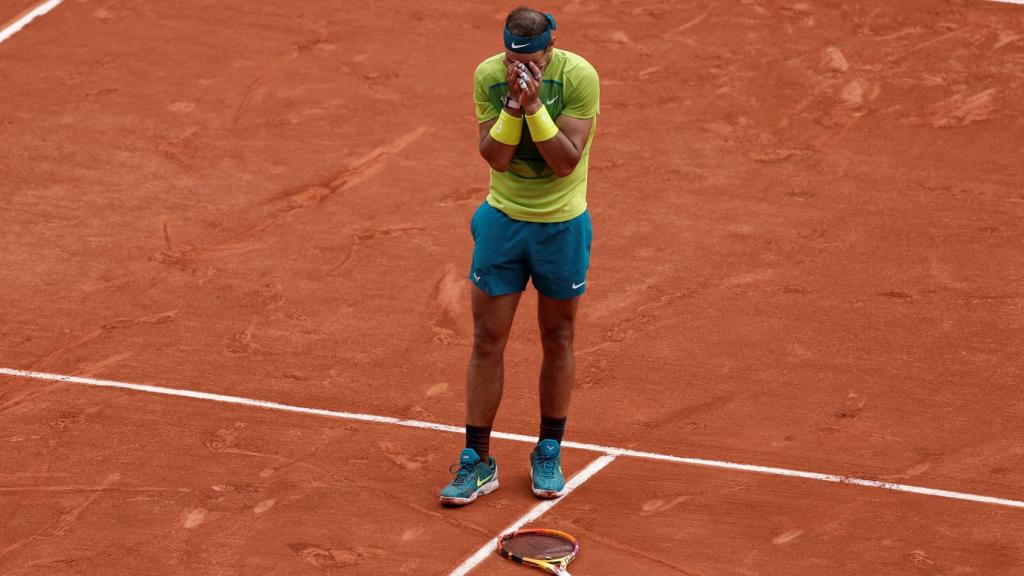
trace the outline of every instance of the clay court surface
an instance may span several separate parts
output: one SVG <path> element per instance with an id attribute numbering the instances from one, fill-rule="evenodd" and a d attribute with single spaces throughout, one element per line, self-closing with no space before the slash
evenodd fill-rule
<path id="1" fill-rule="evenodd" d="M 596 238 L 577 340 L 578 374 L 567 440 L 646 452 L 836 475 L 1004 499 L 991 503 L 619 455 L 531 525 L 564 529 L 582 540 L 576 575 L 1012 575 L 1024 570 L 1024 224 L 1024 6 L 968 1 L 720 2 L 555 2 L 560 47 L 585 55 L 602 75 L 602 111 L 592 154 L 589 197 Z M 0 45 L 0 367 L 212 393 L 333 411 L 462 426 L 464 372 L 472 336 L 469 302 L 470 215 L 486 194 L 486 165 L 477 153 L 470 78 L 477 62 L 501 50 L 501 19 L 512 5 L 378 2 L 109 1 L 67 0 Z M 539 502 L 529 493 L 528 441 L 494 440 L 503 488 L 469 507 L 450 511 L 436 502 L 463 441 L 458 433 L 0 374 L 0 575 L 448 574 Z M 534 435 L 539 352 L 533 289 L 524 297 L 507 354 L 507 385 L 497 431 Z M 533 572 L 492 555 L 470 573 L 510 575 Z M 570 476 L 603 454 L 567 447 L 564 466 Z M 0 24 L 14 20 L 35 2 L 6 0 L 0 7 Z"/>

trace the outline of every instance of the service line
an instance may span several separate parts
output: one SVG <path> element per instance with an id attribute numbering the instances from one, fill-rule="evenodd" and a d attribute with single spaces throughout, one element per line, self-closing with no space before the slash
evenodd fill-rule
<path id="1" fill-rule="evenodd" d="M 0 43 L 5 41 L 23 28 L 34 19 L 45 14 L 50 11 L 58 5 L 64 0 L 49 0 L 24 13 L 21 17 L 17 18 L 2 30 L 0 30 Z"/>
<path id="2" fill-rule="evenodd" d="M 776 476 L 788 477 L 881 489 L 927 496 L 1024 509 L 1024 501 L 908 485 L 830 474 L 698 458 L 686 457 L 569 441 L 564 441 L 561 446 L 616 456 L 620 456 Z M 91 378 L 6 368 L 0 367 L 0 375 L 48 381 L 54 381 L 196 399 L 327 417 L 378 423 L 462 434 L 464 427 L 377 415 L 311 408 L 235 396 Z M 500 432 L 493 432 L 491 437 L 520 442 L 537 443 L 538 437 Z"/>

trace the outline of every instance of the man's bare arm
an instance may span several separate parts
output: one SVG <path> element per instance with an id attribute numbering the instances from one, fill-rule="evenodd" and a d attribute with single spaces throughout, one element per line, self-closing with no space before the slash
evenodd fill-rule
<path id="1" fill-rule="evenodd" d="M 490 135 L 490 130 L 497 120 L 497 118 L 479 124 L 480 136 L 480 152 L 483 157 L 493 169 L 499 172 L 507 171 L 518 145 L 510 145 L 494 140 Z M 509 84 L 514 97 L 518 97 L 520 72 L 513 62 L 505 62 L 506 68 L 506 80 Z M 502 111 L 517 119 L 522 117 L 522 109 L 512 109 L 507 107 Z"/>
<path id="2" fill-rule="evenodd" d="M 565 177 L 572 173 L 580 160 L 594 124 L 594 118 L 580 119 L 567 116 L 563 114 L 555 122 L 560 131 L 551 139 L 536 143 L 538 149 L 547 163 L 558 177 Z"/>
<path id="3" fill-rule="evenodd" d="M 580 119 L 561 114 L 555 122 L 558 130 L 553 137 L 536 143 L 538 149 L 548 165 L 558 177 L 565 177 L 572 173 L 580 159 L 594 125 L 594 118 Z M 543 107 L 539 97 L 541 71 L 532 61 L 528 67 L 532 75 L 527 75 L 524 80 L 524 85 L 518 90 L 512 89 L 522 104 L 525 115 L 533 116 Z"/>
<path id="4" fill-rule="evenodd" d="M 493 169 L 499 172 L 503 172 L 507 170 L 518 146 L 507 145 L 494 140 L 490 135 L 490 129 L 498 119 L 493 119 L 479 124 L 480 138 L 479 149 L 481 155 Z"/>

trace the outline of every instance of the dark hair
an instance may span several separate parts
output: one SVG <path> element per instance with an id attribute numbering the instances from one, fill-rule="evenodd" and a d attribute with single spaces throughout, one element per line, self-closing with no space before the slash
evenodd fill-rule
<path id="1" fill-rule="evenodd" d="M 550 23 L 544 13 L 525 6 L 520 6 L 511 11 L 507 17 L 506 22 L 506 27 L 513 35 L 524 37 L 535 37 L 545 32 L 550 25 Z"/>

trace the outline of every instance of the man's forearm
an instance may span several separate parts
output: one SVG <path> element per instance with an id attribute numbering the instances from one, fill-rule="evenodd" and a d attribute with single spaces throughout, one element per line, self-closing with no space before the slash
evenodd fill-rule
<path id="1" fill-rule="evenodd" d="M 482 156 L 495 171 L 503 172 L 507 170 L 518 146 L 507 145 L 494 140 L 489 134 L 486 134 L 480 146 L 480 152 Z"/>
<path id="2" fill-rule="evenodd" d="M 541 142 L 536 142 L 538 150 L 544 158 L 547 164 L 558 177 L 565 177 L 572 173 L 581 158 L 580 152 L 574 146 L 568 137 L 560 132 L 552 138 Z"/>
<path id="3" fill-rule="evenodd" d="M 494 139 L 489 129 L 483 135 L 480 144 L 480 152 L 483 157 L 494 170 L 502 172 L 507 170 L 518 147 L 518 144 L 506 144 Z M 521 118 L 522 112 L 520 109 L 515 109 L 505 108 L 502 112 L 514 118 Z"/>
<path id="4" fill-rule="evenodd" d="M 581 150 L 577 149 L 571 139 L 557 128 L 545 111 L 542 116 L 554 132 L 551 137 L 534 142 L 548 165 L 558 177 L 565 177 L 572 173 L 581 158 Z M 528 122 L 532 121 L 530 117 L 541 111 L 541 104 L 537 102 L 525 107 Z M 538 124 L 531 124 L 535 128 Z"/>

